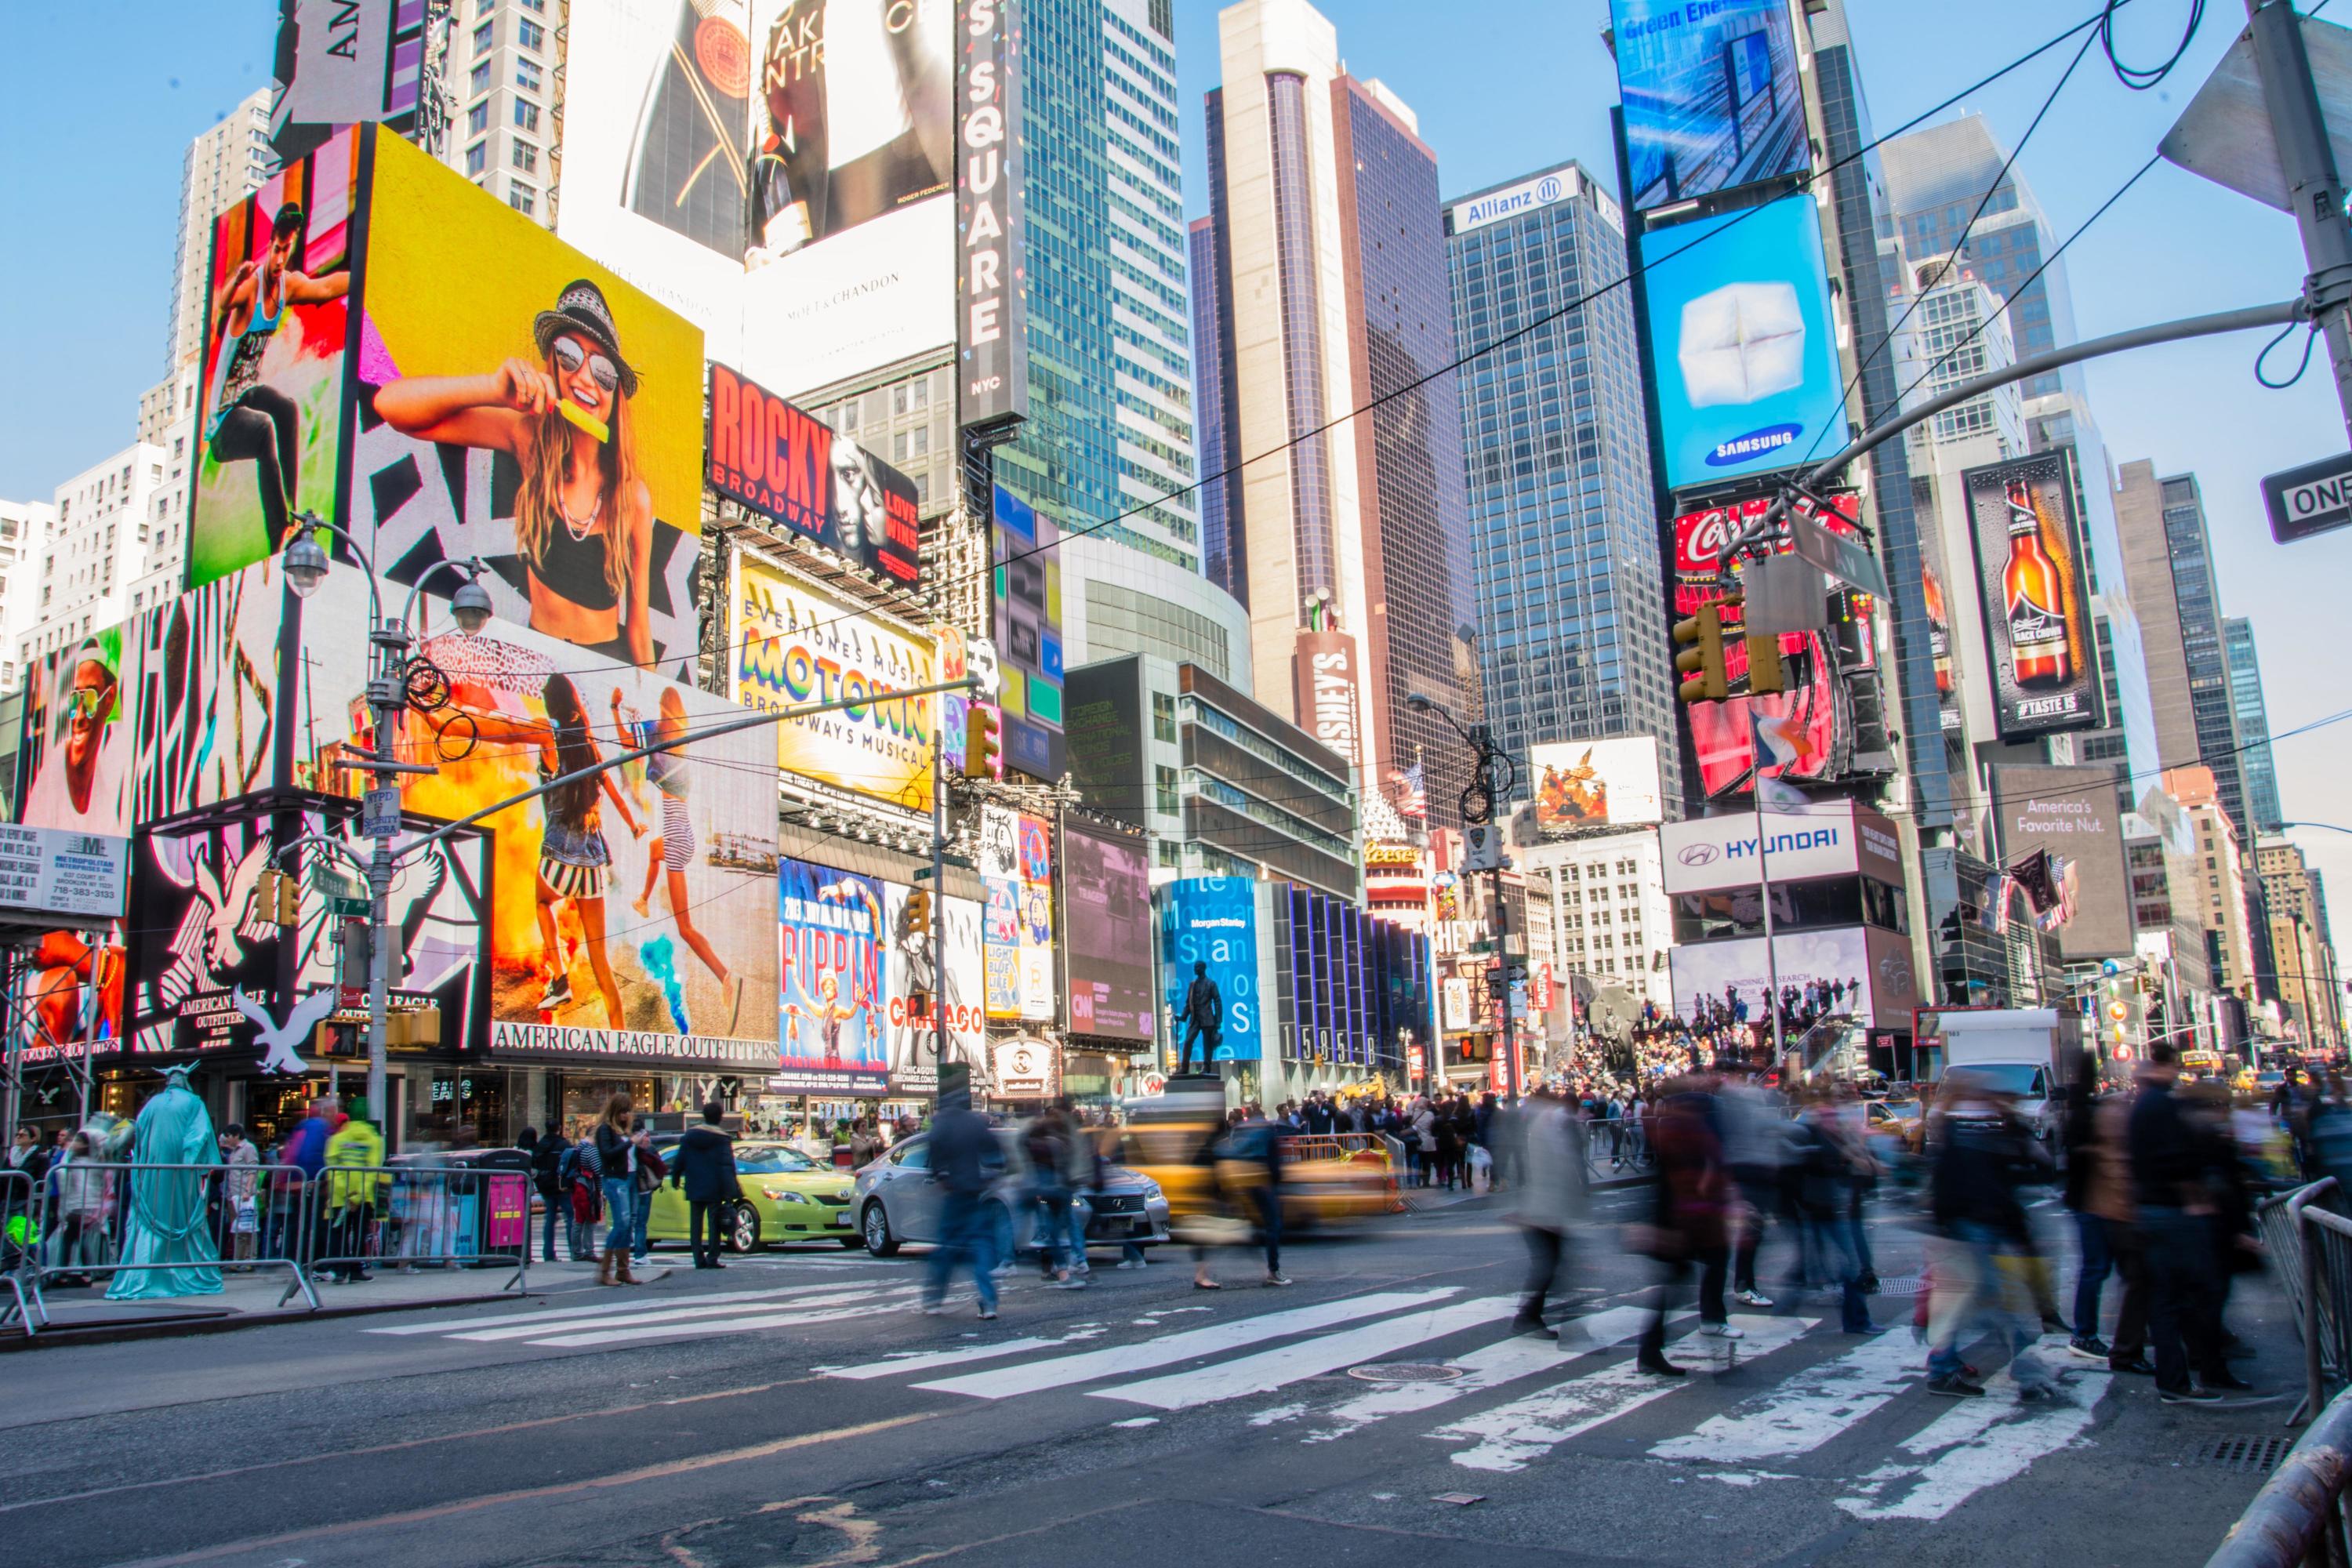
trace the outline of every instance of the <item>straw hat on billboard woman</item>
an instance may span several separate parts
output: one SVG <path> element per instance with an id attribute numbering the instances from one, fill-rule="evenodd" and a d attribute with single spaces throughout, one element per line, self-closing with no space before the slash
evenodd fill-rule
<path id="1" fill-rule="evenodd" d="M 563 288 L 554 309 L 539 312 L 532 325 L 540 363 L 510 358 L 485 375 L 403 378 L 377 389 L 375 412 L 395 429 L 415 438 L 508 453 L 522 470 L 515 502 L 516 548 L 525 565 L 532 628 L 644 668 L 654 661 L 648 605 L 653 509 L 651 491 L 639 474 L 631 401 L 638 390 L 637 374 L 624 357 L 610 309 L 596 283 L 582 279 Z"/>
<path id="2" fill-rule="evenodd" d="M 611 851 L 603 833 L 601 800 L 609 800 L 635 838 L 645 833 L 608 772 L 567 784 L 542 796 L 542 837 L 535 878 L 536 915 L 544 944 L 546 987 L 536 1006 L 545 1012 L 572 1001 L 573 992 L 556 920 L 556 905 L 569 900 L 576 914 L 611 1029 L 625 1027 L 618 990 L 607 957 L 605 895 L 612 875 Z M 546 718 L 534 719 L 452 703 L 418 716 L 438 731 L 463 713 L 480 742 L 532 747 L 541 784 L 595 765 L 602 759 L 577 689 L 569 676 L 548 674 L 541 694 Z"/>

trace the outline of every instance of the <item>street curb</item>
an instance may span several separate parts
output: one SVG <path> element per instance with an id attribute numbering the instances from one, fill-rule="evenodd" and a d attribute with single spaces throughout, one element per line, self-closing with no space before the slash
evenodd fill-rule
<path id="1" fill-rule="evenodd" d="M 213 1317 L 195 1317 L 82 1329 L 53 1326 L 34 1335 L 16 1333 L 0 1337 L 0 1354 L 58 1346 L 100 1345 L 152 1339 L 224 1333 L 246 1329 L 508 1301 L 544 1300 L 583 1286 L 509 1293 L 505 1291 L 397 1302 L 330 1306 L 312 1310 L 285 1310 Z M 667 1268 L 641 1282 L 651 1283 L 676 1271 Z"/>

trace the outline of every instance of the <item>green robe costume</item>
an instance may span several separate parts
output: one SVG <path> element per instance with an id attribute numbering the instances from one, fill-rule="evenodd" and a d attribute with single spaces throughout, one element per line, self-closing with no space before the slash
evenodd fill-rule
<path id="1" fill-rule="evenodd" d="M 173 1266 L 117 1271 L 106 1294 L 112 1300 L 163 1300 L 190 1295 L 219 1293 L 223 1289 L 215 1244 L 207 1219 L 207 1175 L 195 1170 L 148 1169 L 152 1166 L 219 1164 L 219 1154 L 212 1120 L 202 1100 L 186 1087 L 187 1067 L 167 1068 L 165 1088 L 141 1110 L 135 1125 L 122 1263 Z"/>

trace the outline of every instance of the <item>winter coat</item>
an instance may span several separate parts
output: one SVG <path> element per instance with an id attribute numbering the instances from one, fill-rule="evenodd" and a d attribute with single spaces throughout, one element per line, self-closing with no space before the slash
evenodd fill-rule
<path id="1" fill-rule="evenodd" d="M 1582 1120 L 1559 1102 L 1544 1099 L 1522 1111 L 1520 1161 L 1515 1215 L 1521 1225 L 1559 1233 L 1582 1222 L 1590 1213 L 1590 1189 L 1587 1159 L 1587 1129 Z"/>

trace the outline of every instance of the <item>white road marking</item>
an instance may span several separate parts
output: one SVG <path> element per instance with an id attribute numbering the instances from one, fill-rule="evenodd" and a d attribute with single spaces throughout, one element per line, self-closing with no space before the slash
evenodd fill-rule
<path id="1" fill-rule="evenodd" d="M 830 1376 L 857 1380 L 866 1380 L 905 1373 L 930 1372 L 939 1368 L 1053 1348 L 1068 1342 L 1096 1337 L 1101 1331 L 1092 1331 L 1063 1339 L 1023 1338 L 994 1344 L 964 1347 L 953 1350 L 898 1354 L 882 1361 L 849 1366 L 820 1366 L 811 1369 Z"/>
<path id="2" fill-rule="evenodd" d="M 1837 1499 L 1840 1509 L 1860 1519 L 1941 1520 L 1978 1492 L 2017 1478 L 2039 1459 L 2070 1446 L 2086 1432 L 2113 1376 L 2104 1372 L 2084 1373 L 2057 1401 L 2019 1405 L 2013 1382 L 2005 1371 L 1987 1382 L 1988 1394 L 1948 1412 L 1900 1446 L 1905 1451 L 1922 1456 L 1943 1450 L 1940 1457 L 1923 1466 L 1886 1465 L 1865 1477 L 1864 1496 Z M 1912 1485 L 1890 1503 L 1875 1500 L 1895 1483 L 1916 1477 Z"/>
<path id="3" fill-rule="evenodd" d="M 1494 1297 L 1436 1306 L 1234 1360 L 1145 1381 L 1092 1391 L 1089 1396 L 1143 1404 L 1168 1410 L 1182 1409 L 1282 1388 L 1289 1384 L 1509 1316 L 1515 1309 L 1515 1297 Z"/>
<path id="4" fill-rule="evenodd" d="M 1460 1397 L 1529 1375 L 1556 1371 L 1576 1356 L 1606 1349 L 1639 1335 L 1650 1313 L 1639 1308 L 1613 1308 L 1574 1321 L 1576 1337 L 1559 1342 L 1536 1336 L 1516 1336 L 1454 1359 L 1454 1364 L 1465 1368 L 1465 1376 L 1453 1381 L 1402 1384 L 1381 1387 L 1324 1413 L 1337 1426 L 1307 1435 L 1303 1443 L 1332 1442 L 1382 1418 L 1432 1409 Z"/>
<path id="5" fill-rule="evenodd" d="M 450 1340 L 490 1343 L 511 1339 L 529 1339 L 541 1343 L 540 1335 L 574 1329 L 586 1330 L 737 1316 L 779 1308 L 800 1309 L 844 1305 L 874 1300 L 886 1293 L 865 1288 L 850 1289 L 835 1286 L 812 1293 L 794 1293 L 793 1299 L 750 1302 L 738 1299 L 720 1304 L 676 1307 L 642 1301 L 634 1312 L 593 1320 L 566 1320 L 554 1322 L 501 1323 L 476 1330 L 463 1330 L 445 1335 Z M 904 1289 L 888 1294 L 905 1294 Z"/>
<path id="6" fill-rule="evenodd" d="M 991 1399 L 1004 1398 L 1185 1362 L 1247 1345 L 1448 1299 L 1459 1293 L 1458 1288 L 1447 1287 L 1415 1292 L 1385 1292 L 1316 1304 L 1159 1336 L 1143 1342 L 920 1384 L 916 1387 Z"/>
<path id="7" fill-rule="evenodd" d="M 692 1321 L 646 1326 L 607 1328 L 596 1331 L 560 1335 L 529 1341 L 533 1345 L 565 1347 L 589 1346 L 669 1337 L 688 1337 L 766 1331 L 869 1317 L 905 1310 L 907 1301 L 901 1299 L 816 1310 L 795 1310 L 717 1321 Z M 916 1288 L 911 1287 L 898 1296 L 911 1296 Z"/>
<path id="8" fill-rule="evenodd" d="M 1655 1458 L 1701 1459 L 1734 1465 L 1811 1452 L 1920 1382 L 1924 1352 L 1904 1334 L 1890 1332 L 1840 1356 L 1795 1373 L 1769 1391 L 1701 1424 L 1693 1433 L 1655 1445 L 1649 1452 Z"/>
<path id="9" fill-rule="evenodd" d="M 1554 1447 L 1686 1385 L 1686 1380 L 1666 1379 L 1643 1373 L 1629 1361 L 1553 1385 L 1536 1394 L 1441 1428 L 1430 1436 L 1444 1440 L 1475 1439 L 1473 1447 L 1454 1453 L 1453 1462 L 1468 1468 L 1516 1471 Z M 1730 1321 L 1747 1333 L 1737 1348 L 1741 1361 L 1763 1356 L 1793 1342 L 1819 1322 L 1818 1319 L 1734 1315 Z M 1678 1364 L 1706 1364 L 1694 1352 L 1713 1352 L 1721 1342 L 1694 1332 L 1678 1339 L 1669 1350 L 1682 1352 Z"/>
<path id="10" fill-rule="evenodd" d="M 619 1315 L 649 1310 L 645 1299 L 618 1301 L 607 1300 L 599 1304 L 499 1316 L 493 1320 L 478 1320 L 505 1325 Z M 719 1302 L 749 1302 L 800 1296 L 842 1289 L 837 1283 L 759 1290 L 699 1293 L 662 1298 L 658 1305 L 665 1308 Z M 449 1321 L 442 1319 L 415 1323 L 362 1329 L 362 1332 L 394 1336 L 448 1333 Z"/>
<path id="11" fill-rule="evenodd" d="M 1305 1413 L 1307 1406 L 1303 1403 L 1293 1403 L 1267 1408 L 1254 1415 L 1249 1419 L 1249 1424 L 1255 1427 L 1264 1427 L 1294 1420 Z"/>

